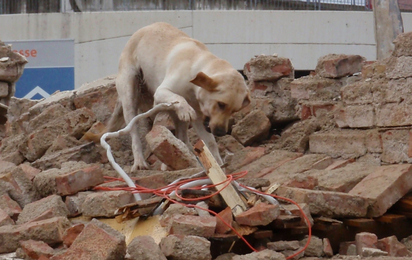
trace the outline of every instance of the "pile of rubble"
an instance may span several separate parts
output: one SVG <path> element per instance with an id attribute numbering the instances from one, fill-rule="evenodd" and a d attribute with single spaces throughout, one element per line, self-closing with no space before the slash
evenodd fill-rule
<path id="1" fill-rule="evenodd" d="M 412 189 L 412 149 L 410 140 L 412 120 L 409 112 L 412 101 L 407 98 L 410 93 L 412 34 L 408 33 L 397 37 L 395 51 L 388 60 L 371 62 L 358 55 L 328 55 L 320 58 L 315 73 L 294 80 L 294 69 L 289 59 L 275 56 L 256 56 L 246 64 L 244 70 L 253 98 L 251 104 L 234 115 L 230 135 L 218 138 L 219 149 L 226 162 L 225 174 L 246 173 L 237 181 L 260 192 L 295 201 L 299 207 L 279 198 L 280 204 L 270 203 L 260 195 L 247 193 L 240 195 L 249 209 L 237 214 L 212 190 L 181 190 L 181 196 L 197 199 L 198 206 L 211 212 L 178 204 L 162 203 L 163 198 L 142 194 L 143 200 L 136 202 L 133 195 L 108 162 L 106 151 L 99 145 L 87 140 L 85 133 L 103 131 L 118 98 L 112 76 L 85 85 L 74 91 L 61 92 L 39 101 L 10 98 L 5 134 L 0 137 L 0 253 L 15 253 L 19 258 L 36 259 L 195 259 L 298 259 L 304 257 L 350 259 L 357 256 L 407 259 L 412 256 L 411 195 L 407 193 Z M 115 160 L 143 188 L 158 190 L 181 178 L 187 178 L 202 171 L 193 154 L 172 134 L 174 127 L 169 121 L 159 118 L 147 121 L 155 125 L 150 132 L 142 135 L 150 170 L 130 172 L 133 161 L 129 136 L 109 140 Z M 149 222 L 151 226 L 146 233 L 135 230 Z M 191 129 L 190 138 L 194 146 L 199 139 Z M 163 214 L 152 216 L 153 211 L 160 209 Z"/>

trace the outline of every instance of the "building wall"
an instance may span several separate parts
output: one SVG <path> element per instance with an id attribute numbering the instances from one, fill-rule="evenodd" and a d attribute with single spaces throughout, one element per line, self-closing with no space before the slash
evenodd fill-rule
<path id="1" fill-rule="evenodd" d="M 4 41 L 25 40 L 74 39 L 75 43 L 75 82 L 76 88 L 87 82 L 116 73 L 119 56 L 126 42 L 133 32 L 146 25 L 159 21 L 169 22 L 187 33 L 191 36 L 205 43 L 213 53 L 231 62 L 233 66 L 240 70 L 247 61 L 255 55 L 276 53 L 280 56 L 290 58 L 296 70 L 314 70 L 318 57 L 331 53 L 359 54 L 370 60 L 376 59 L 375 41 L 372 12 L 348 11 L 343 12 L 337 11 L 129 11 L 125 12 L 54 13 L 42 14 L 32 14 L 0 15 L 0 39 Z M 403 17 L 405 31 L 412 30 L 412 15 L 404 12 Z"/>

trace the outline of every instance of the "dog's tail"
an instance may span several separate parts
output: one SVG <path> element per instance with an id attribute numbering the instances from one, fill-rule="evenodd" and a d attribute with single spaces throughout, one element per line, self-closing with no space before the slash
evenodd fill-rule
<path id="1" fill-rule="evenodd" d="M 90 132 L 90 131 L 85 133 L 81 139 L 87 141 L 92 141 L 95 143 L 100 143 L 100 140 L 103 135 L 107 132 L 113 132 L 118 130 L 122 128 L 125 124 L 122 105 L 120 101 L 117 101 L 113 113 L 110 118 L 107 126 L 102 129 L 97 133 Z"/>

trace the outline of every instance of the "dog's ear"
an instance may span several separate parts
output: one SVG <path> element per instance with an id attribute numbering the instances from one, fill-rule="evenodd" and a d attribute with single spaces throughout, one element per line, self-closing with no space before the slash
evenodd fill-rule
<path id="1" fill-rule="evenodd" d="M 208 76 L 204 73 L 203 72 L 199 72 L 194 79 L 190 81 L 192 83 L 206 90 L 211 91 L 215 91 L 218 84 L 217 82 Z"/>

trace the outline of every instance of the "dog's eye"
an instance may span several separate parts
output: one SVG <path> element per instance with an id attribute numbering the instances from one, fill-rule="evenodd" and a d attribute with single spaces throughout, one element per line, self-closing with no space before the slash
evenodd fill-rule
<path id="1" fill-rule="evenodd" d="M 218 105 L 219 109 L 224 110 L 225 110 L 226 106 L 226 104 L 221 102 L 218 102 Z"/>

